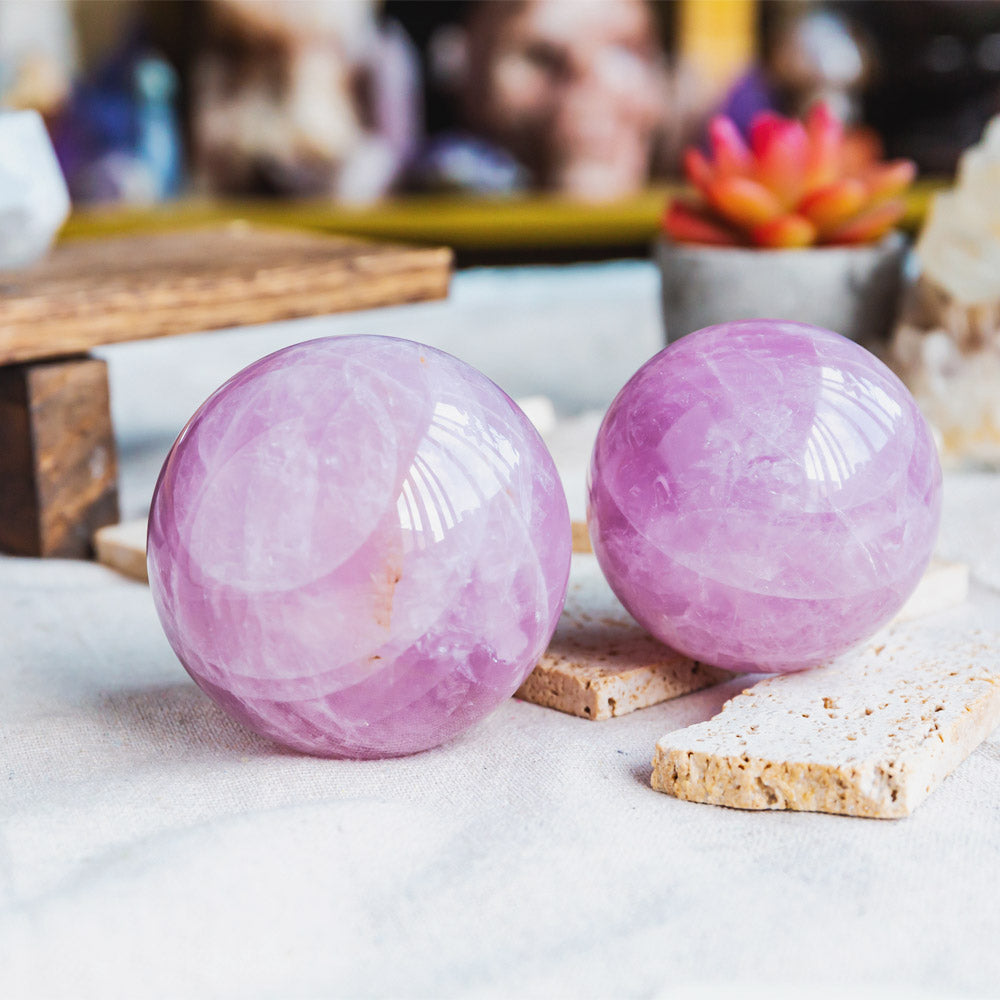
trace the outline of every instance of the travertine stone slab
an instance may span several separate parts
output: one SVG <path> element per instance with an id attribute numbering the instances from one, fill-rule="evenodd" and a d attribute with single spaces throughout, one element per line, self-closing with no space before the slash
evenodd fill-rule
<path id="1" fill-rule="evenodd" d="M 566 605 L 547 652 L 518 691 L 516 697 L 591 720 L 603 720 L 660 703 L 734 676 L 730 673 L 695 662 L 669 649 L 642 629 L 625 610 L 607 584 L 594 555 L 588 552 L 585 526 L 574 525 L 574 554 Z M 963 603 L 968 593 L 968 566 L 934 560 L 896 621 L 917 617 Z"/>
<path id="2" fill-rule="evenodd" d="M 1000 722 L 1000 635 L 966 634 L 927 621 L 892 627 L 867 646 L 816 669 L 764 679 L 729 701 L 714 719 L 666 735 L 657 743 L 651 783 L 655 789 L 691 801 L 751 809 L 789 809 L 891 819 L 908 815 Z"/>
<path id="3" fill-rule="evenodd" d="M 566 605 L 550 647 L 516 695 L 524 700 L 592 720 L 611 719 L 694 691 L 734 676 L 727 672 L 699 664 L 673 651 L 650 636 L 627 613 L 608 586 L 590 549 L 585 525 L 575 522 L 573 563 Z M 934 561 L 897 620 L 912 618 L 964 602 L 968 589 L 968 567 L 963 564 Z M 145 519 L 102 528 L 95 536 L 94 544 L 99 561 L 136 579 L 146 582 Z"/>
<path id="4" fill-rule="evenodd" d="M 572 545 L 574 553 L 592 553 L 593 549 L 586 522 L 574 521 L 571 523 L 572 535 Z"/>
<path id="5" fill-rule="evenodd" d="M 93 541 L 96 557 L 98 561 L 130 577 L 143 582 L 148 582 L 146 555 L 146 539 L 147 523 L 145 518 L 112 525 L 102 528 L 95 533 Z"/>
<path id="6" fill-rule="evenodd" d="M 969 568 L 968 564 L 933 559 L 917 587 L 894 619 L 897 623 L 916 619 L 932 613 L 961 605 L 967 599 L 969 587 Z"/>
<path id="7" fill-rule="evenodd" d="M 548 650 L 515 695 L 534 703 L 594 720 L 622 715 L 700 689 L 732 675 L 697 663 L 656 641 L 631 618 L 611 591 L 593 554 L 574 552 L 566 605 Z"/>

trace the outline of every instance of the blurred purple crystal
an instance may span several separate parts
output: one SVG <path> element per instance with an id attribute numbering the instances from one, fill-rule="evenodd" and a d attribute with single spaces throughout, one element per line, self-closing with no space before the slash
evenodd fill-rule
<path id="1" fill-rule="evenodd" d="M 560 614 L 568 578 L 571 544 L 567 503 L 552 458 L 525 415 L 499 388 L 470 366 L 442 352 L 408 341 L 374 336 L 322 339 L 288 348 L 251 365 L 215 392 L 194 415 L 168 456 L 155 491 L 149 525 L 149 570 L 154 599 L 168 639 L 192 677 L 225 710 L 256 731 L 302 752 L 328 756 L 377 757 L 411 753 L 437 745 L 468 728 L 513 694 L 544 651 Z"/>
<path id="2" fill-rule="evenodd" d="M 637 620 L 665 643 L 704 662 L 735 670 L 791 671 L 820 663 L 867 639 L 900 609 L 928 565 L 937 533 L 941 502 L 941 471 L 933 440 L 911 396 L 895 375 L 865 349 L 835 333 L 798 323 L 751 319 L 707 328 L 675 342 L 644 365 L 616 397 L 599 431 L 590 472 L 588 521 L 598 559 L 614 591 Z"/>

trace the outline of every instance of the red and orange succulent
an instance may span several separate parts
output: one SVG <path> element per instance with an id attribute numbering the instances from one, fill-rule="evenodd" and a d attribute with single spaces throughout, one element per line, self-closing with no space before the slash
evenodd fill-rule
<path id="1" fill-rule="evenodd" d="M 908 160 L 851 165 L 842 124 L 822 102 L 813 107 L 803 122 L 766 111 L 753 119 L 747 144 L 731 119 L 718 115 L 709 126 L 710 157 L 697 148 L 687 149 L 684 168 L 700 199 L 673 198 L 662 221 L 666 235 L 678 242 L 766 248 L 792 248 L 819 245 L 875 242 L 895 226 L 906 210 L 901 196 L 915 176 L 915 165 Z"/>

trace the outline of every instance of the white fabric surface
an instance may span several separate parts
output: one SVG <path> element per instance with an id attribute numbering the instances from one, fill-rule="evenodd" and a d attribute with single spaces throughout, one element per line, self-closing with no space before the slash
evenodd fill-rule
<path id="1" fill-rule="evenodd" d="M 0 570 L 0 998 L 608 996 L 619 997 L 1000 996 L 1000 733 L 996 733 L 908 820 L 883 822 L 808 814 L 748 813 L 676 801 L 647 787 L 654 741 L 668 730 L 707 718 L 742 684 L 737 681 L 616 720 L 595 724 L 515 701 L 448 746 L 406 759 L 367 763 L 310 759 L 276 749 L 228 720 L 188 679 L 161 634 L 147 588 L 94 564 L 5 558 Z M 599 409 L 659 342 L 655 274 L 646 264 L 461 274 L 449 302 L 109 349 L 126 514 L 144 512 L 160 460 L 188 414 L 215 385 L 250 360 L 287 343 L 329 333 L 372 332 L 413 337 L 451 350 L 483 368 L 513 394 L 545 393 L 566 417 L 549 436 L 579 517 L 585 464 Z M 948 613 L 956 622 L 1000 627 L 1000 479 L 972 473 L 948 477 L 941 555 L 970 559 L 975 571 L 971 606 Z"/>

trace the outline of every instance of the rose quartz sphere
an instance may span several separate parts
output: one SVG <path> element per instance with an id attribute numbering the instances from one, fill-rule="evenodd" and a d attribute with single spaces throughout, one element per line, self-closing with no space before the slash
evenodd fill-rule
<path id="1" fill-rule="evenodd" d="M 915 588 L 930 559 L 939 525 L 942 475 L 933 439 L 909 392 L 892 372 L 861 346 L 829 331 L 797 323 L 752 319 L 706 328 L 676 341 L 645 364 L 617 395 L 600 428 L 590 467 L 588 520 L 597 558 L 612 588 L 635 619 L 663 642 L 697 660 L 732 670 L 793 671 L 826 661 L 866 639 L 895 615 Z"/>
<path id="2" fill-rule="evenodd" d="M 326 756 L 379 757 L 411 753 L 438 745 L 482 718 L 515 692 L 547 646 L 563 604 L 572 552 L 567 502 L 552 460 L 537 432 L 516 404 L 486 377 L 456 358 L 413 342 L 374 336 L 320 339 L 281 350 L 238 373 L 200 407 L 176 441 L 160 474 L 151 509 L 148 542 L 149 577 L 157 611 L 172 647 L 197 684 L 226 711 L 258 733 L 299 751 Z"/>

